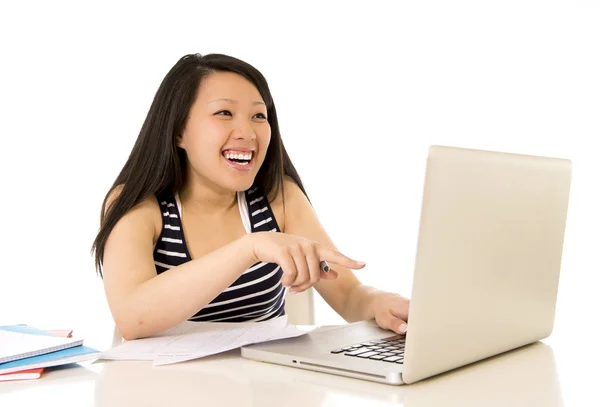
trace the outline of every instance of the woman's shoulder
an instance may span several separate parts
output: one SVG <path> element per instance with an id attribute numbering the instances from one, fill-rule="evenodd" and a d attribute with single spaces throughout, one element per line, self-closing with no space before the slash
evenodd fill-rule
<path id="1" fill-rule="evenodd" d="M 283 184 L 283 188 L 280 188 L 277 194 L 270 203 L 271 208 L 274 214 L 281 231 L 285 233 L 285 217 L 290 216 L 296 211 L 302 208 L 305 202 L 309 202 L 306 197 L 296 182 L 291 177 L 285 176 Z"/>
<path id="2" fill-rule="evenodd" d="M 154 194 L 150 194 L 140 202 L 130 209 L 128 213 L 132 211 L 140 211 L 144 212 L 150 210 L 154 210 L 159 208 L 158 197 Z M 106 200 L 105 209 L 105 214 L 115 202 L 118 198 L 123 193 L 124 185 L 117 185 L 108 195 Z"/>
<path id="3" fill-rule="evenodd" d="M 126 212 L 122 217 L 130 219 L 136 224 L 152 225 L 155 232 L 154 231 L 155 238 L 159 234 L 162 228 L 162 221 L 161 212 L 159 204 L 159 197 L 153 194 L 150 194 L 141 201 Z M 116 200 L 123 192 L 124 185 L 118 185 L 110 192 L 106 200 L 105 209 L 105 215 Z"/>

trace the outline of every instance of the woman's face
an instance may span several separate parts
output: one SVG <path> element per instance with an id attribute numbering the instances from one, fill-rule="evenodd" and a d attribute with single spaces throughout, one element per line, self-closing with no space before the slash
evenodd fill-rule
<path id="1" fill-rule="evenodd" d="M 192 171 L 192 180 L 199 179 L 210 187 L 232 191 L 244 191 L 251 187 L 259 169 L 264 160 L 271 136 L 271 129 L 267 119 L 267 109 L 257 88 L 250 82 L 241 76 L 231 72 L 217 72 L 205 77 L 201 84 L 197 97 L 191 108 L 183 134 L 177 139 L 177 145 L 186 151 L 189 165 Z"/>

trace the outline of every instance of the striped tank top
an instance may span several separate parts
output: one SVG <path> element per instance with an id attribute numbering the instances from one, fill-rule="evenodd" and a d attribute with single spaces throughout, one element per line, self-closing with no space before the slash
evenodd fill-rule
<path id="1" fill-rule="evenodd" d="M 253 265 L 242 273 L 239 278 L 207 305 L 188 320 L 194 321 L 235 322 L 263 321 L 284 315 L 285 291 L 281 283 L 282 273 L 281 269 L 277 264 L 260 262 Z M 181 204 L 178 195 L 164 194 L 157 197 L 162 214 L 162 230 L 153 252 L 155 266 L 157 275 L 191 260 L 184 235 L 181 220 Z M 246 233 L 251 233 L 268 231 L 275 232 L 280 231 L 267 198 L 255 188 L 237 194 L 238 205 Z"/>

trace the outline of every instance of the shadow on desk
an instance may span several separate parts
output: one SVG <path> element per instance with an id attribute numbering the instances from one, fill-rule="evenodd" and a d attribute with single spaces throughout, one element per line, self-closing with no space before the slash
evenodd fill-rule
<path id="1" fill-rule="evenodd" d="M 27 380 L 9 381 L 0 383 L 0 395 L 7 394 L 13 392 L 31 391 L 33 390 L 40 391 L 45 391 L 45 388 L 51 388 L 62 385 L 73 386 L 81 384 L 95 384 L 99 380 L 100 374 L 89 367 L 91 362 L 83 362 L 80 364 L 75 363 L 47 368 L 39 379 L 31 380 Z"/>
<path id="2" fill-rule="evenodd" d="M 246 360 L 239 357 L 239 350 L 179 364 L 155 367 L 150 362 L 103 362 L 95 390 L 95 406 L 124 406 L 175 405 L 179 406 L 194 405 L 276 406 L 359 405 L 402 405 L 407 407 L 444 406 L 563 406 L 561 392 L 552 349 L 544 343 L 538 342 L 517 350 L 411 385 L 398 387 Z"/>

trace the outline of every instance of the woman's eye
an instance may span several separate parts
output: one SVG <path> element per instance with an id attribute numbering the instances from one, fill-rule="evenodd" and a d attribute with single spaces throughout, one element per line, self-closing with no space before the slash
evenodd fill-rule
<path id="1" fill-rule="evenodd" d="M 215 115 L 232 116 L 231 112 L 227 110 L 223 110 L 216 112 Z"/>
<path id="2" fill-rule="evenodd" d="M 256 118 L 266 120 L 266 116 L 262 113 L 257 113 L 255 116 Z"/>

